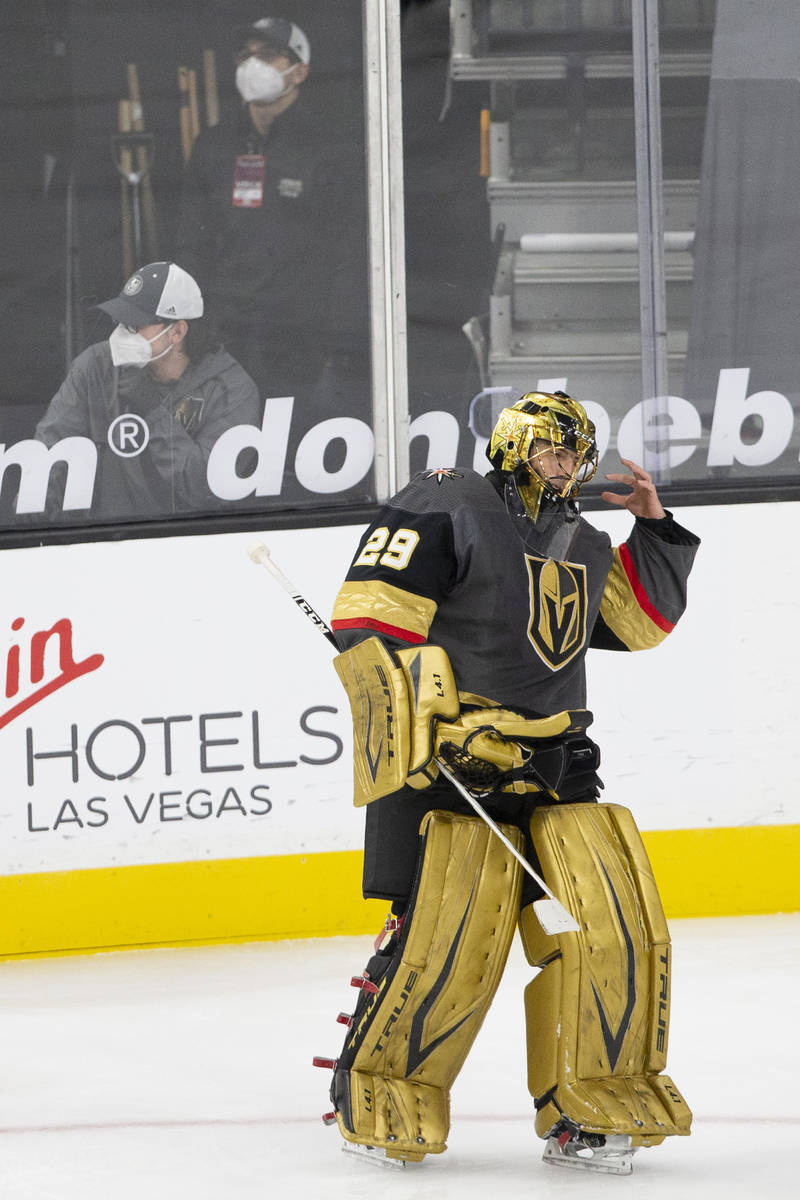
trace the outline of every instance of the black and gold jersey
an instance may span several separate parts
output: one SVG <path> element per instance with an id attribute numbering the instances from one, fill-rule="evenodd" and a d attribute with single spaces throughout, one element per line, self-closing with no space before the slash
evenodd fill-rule
<path id="1" fill-rule="evenodd" d="M 635 651 L 657 645 L 670 631 L 686 607 L 686 582 L 700 541 L 669 517 L 658 521 L 637 519 L 625 544 L 613 549 L 609 537 L 580 517 L 564 562 L 536 550 L 534 543 L 520 536 L 519 516 L 510 511 L 489 477 L 463 469 L 422 472 L 390 501 L 364 535 L 337 598 L 331 624 L 343 649 L 374 633 L 391 646 L 435 643 L 447 650 L 460 692 L 477 694 L 499 704 L 539 715 L 586 707 L 584 659 L 588 647 Z"/>

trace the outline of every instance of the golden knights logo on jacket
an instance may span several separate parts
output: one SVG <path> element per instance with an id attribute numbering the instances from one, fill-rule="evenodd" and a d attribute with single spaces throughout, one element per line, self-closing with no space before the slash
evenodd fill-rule
<path id="1" fill-rule="evenodd" d="M 175 410 L 175 417 L 183 426 L 189 432 L 199 425 L 203 418 L 203 412 L 205 404 L 205 398 L 196 396 L 185 396 L 180 401 Z"/>
<path id="2" fill-rule="evenodd" d="M 543 662 L 553 671 L 559 670 L 581 651 L 586 641 L 587 592 L 586 569 L 583 565 L 539 558 L 526 554 L 525 559 L 529 575 L 530 591 L 530 619 L 528 627 L 528 637 Z"/>

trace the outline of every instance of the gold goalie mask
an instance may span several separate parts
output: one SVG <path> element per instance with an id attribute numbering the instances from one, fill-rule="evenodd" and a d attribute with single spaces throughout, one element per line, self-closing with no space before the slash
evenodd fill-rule
<path id="1" fill-rule="evenodd" d="M 494 469 L 511 475 L 528 516 L 535 524 L 545 497 L 555 502 L 574 499 L 582 485 L 593 477 L 597 468 L 598 450 L 595 438 L 595 428 L 580 403 L 564 393 L 529 392 L 512 406 L 501 411 L 487 447 L 487 456 Z"/>

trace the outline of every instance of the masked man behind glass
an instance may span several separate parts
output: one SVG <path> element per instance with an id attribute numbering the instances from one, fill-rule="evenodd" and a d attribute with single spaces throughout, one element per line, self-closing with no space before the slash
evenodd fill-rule
<path id="1" fill-rule="evenodd" d="M 259 423 L 260 404 L 255 384 L 235 359 L 218 344 L 203 318 L 204 301 L 195 279 L 173 262 L 155 262 L 140 268 L 129 278 L 118 296 L 97 306 L 118 322 L 108 340 L 91 346 L 78 355 L 36 429 L 35 437 L 49 447 L 69 437 L 91 438 L 97 449 L 97 466 L 90 515 L 99 518 L 139 518 L 218 508 L 221 500 L 207 486 L 208 457 L 221 434 L 234 425 Z M 63 479 L 52 479 L 48 497 L 49 517 L 86 517 L 86 511 L 73 512 Z"/>
<path id="2" fill-rule="evenodd" d="M 234 78 L 241 101 L 239 109 L 199 135 L 186 169 L 175 256 L 196 276 L 213 307 L 225 344 L 254 378 L 262 396 L 295 396 L 301 424 L 311 423 L 352 404 L 360 382 L 362 394 L 368 368 L 366 239 L 361 112 L 356 103 L 357 88 L 343 87 L 323 105 L 306 82 L 312 67 L 308 36 L 294 23 L 277 17 L 265 17 L 241 31 Z M 332 69 L 330 60 L 321 68 L 318 86 L 330 88 Z"/>

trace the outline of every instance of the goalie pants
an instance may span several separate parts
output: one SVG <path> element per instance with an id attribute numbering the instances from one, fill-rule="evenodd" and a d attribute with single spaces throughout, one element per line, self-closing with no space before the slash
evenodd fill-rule
<path id="1" fill-rule="evenodd" d="M 403 912 L 413 889 L 419 851 L 419 833 L 421 822 L 427 813 L 435 809 L 472 817 L 475 812 L 448 782 L 441 779 L 422 792 L 407 786 L 366 806 L 364 857 L 362 889 L 364 897 L 390 901 L 396 915 Z M 482 802 L 494 820 L 516 826 L 523 836 L 522 852 L 535 868 L 537 860 L 530 836 L 530 817 L 540 801 L 537 795 L 522 796 L 506 794 L 496 803 Z M 564 792 L 570 802 L 595 800 L 602 786 L 593 771 L 587 775 L 567 780 Z M 522 907 L 541 897 L 542 892 L 526 873 L 522 885 Z"/>

